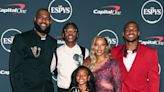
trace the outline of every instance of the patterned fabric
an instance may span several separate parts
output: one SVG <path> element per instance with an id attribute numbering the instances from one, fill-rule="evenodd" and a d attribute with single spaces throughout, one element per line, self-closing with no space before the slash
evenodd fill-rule
<path id="1" fill-rule="evenodd" d="M 116 60 L 108 60 L 106 63 L 101 66 L 102 67 L 94 71 L 93 72 L 95 79 L 96 88 L 97 92 L 121 92 L 121 75 L 120 71 L 119 64 Z M 111 84 L 112 85 L 107 88 L 103 86 L 105 83 Z"/>

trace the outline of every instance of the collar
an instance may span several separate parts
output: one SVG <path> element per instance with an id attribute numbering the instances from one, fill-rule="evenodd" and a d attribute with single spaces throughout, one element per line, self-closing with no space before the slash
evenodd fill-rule
<path id="1" fill-rule="evenodd" d="M 126 47 L 124 50 L 124 57 L 126 57 L 129 51 Z M 138 48 L 138 44 L 137 46 L 133 51 L 132 49 L 132 53 L 133 53 L 137 52 Z"/>
<path id="2" fill-rule="evenodd" d="M 78 44 L 77 43 L 71 48 L 67 45 L 65 44 L 67 43 L 64 44 L 65 46 L 64 45 L 65 49 L 74 49 L 78 48 Z"/>
<path id="3" fill-rule="evenodd" d="M 41 40 L 46 40 L 47 34 L 43 35 L 45 36 L 41 36 Z"/>
<path id="4" fill-rule="evenodd" d="M 46 40 L 47 34 L 43 35 L 40 36 L 37 32 L 38 32 L 35 28 L 33 29 L 37 35 L 40 39 L 41 40 Z"/>

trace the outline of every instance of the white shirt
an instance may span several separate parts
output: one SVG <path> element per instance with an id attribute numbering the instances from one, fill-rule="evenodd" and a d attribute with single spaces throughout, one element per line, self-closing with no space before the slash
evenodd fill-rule
<path id="1" fill-rule="evenodd" d="M 57 63 L 57 73 L 58 71 L 57 79 L 57 83 L 58 87 L 65 89 L 68 89 L 70 85 L 71 81 L 71 77 L 72 73 L 78 66 L 78 61 L 74 60 L 73 56 L 76 54 L 82 55 L 82 52 L 80 47 L 78 47 L 80 46 L 76 44 L 75 46 L 71 48 L 69 47 L 65 44 L 63 45 L 59 47 L 58 47 L 56 51 L 58 60 Z M 55 54 L 54 54 L 51 64 L 51 72 L 55 70 L 54 69 L 56 68 L 56 59 Z M 88 49 L 85 48 L 85 58 L 89 56 L 89 52 Z"/>
<path id="2" fill-rule="evenodd" d="M 125 57 L 123 57 L 123 62 L 128 72 L 129 70 L 130 72 L 130 69 L 133 63 L 136 56 L 136 52 L 133 53 L 133 51 L 127 50 L 127 56 Z"/>

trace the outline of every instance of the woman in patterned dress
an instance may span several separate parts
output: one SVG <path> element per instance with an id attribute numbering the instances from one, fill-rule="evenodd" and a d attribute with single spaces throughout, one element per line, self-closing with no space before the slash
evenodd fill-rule
<path id="1" fill-rule="evenodd" d="M 117 60 L 112 59 L 110 53 L 110 47 L 106 38 L 97 36 L 93 40 L 91 46 L 90 56 L 85 60 L 84 61 L 84 65 L 88 67 L 92 72 L 95 78 L 96 90 L 98 92 L 121 92 L 121 75 L 119 63 L 118 64 Z"/>

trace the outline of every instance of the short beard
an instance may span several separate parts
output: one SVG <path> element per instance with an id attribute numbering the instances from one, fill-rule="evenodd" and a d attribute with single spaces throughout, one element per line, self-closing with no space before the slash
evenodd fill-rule
<path id="1" fill-rule="evenodd" d="M 44 30 L 41 29 L 39 25 L 35 22 L 34 23 L 34 29 L 37 29 L 35 30 L 41 33 L 48 34 L 50 32 L 51 26 L 48 27 Z"/>

